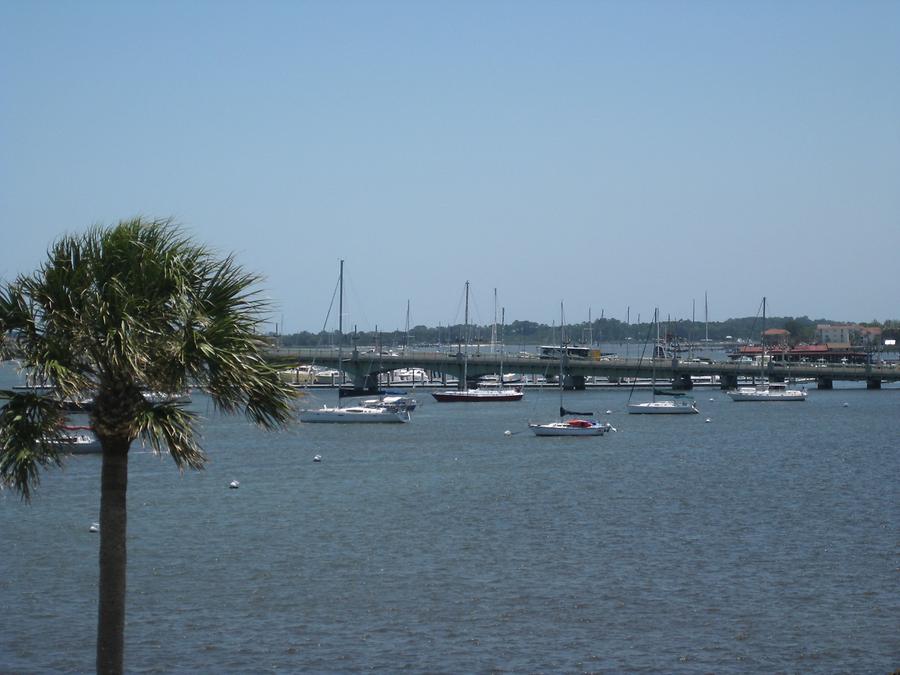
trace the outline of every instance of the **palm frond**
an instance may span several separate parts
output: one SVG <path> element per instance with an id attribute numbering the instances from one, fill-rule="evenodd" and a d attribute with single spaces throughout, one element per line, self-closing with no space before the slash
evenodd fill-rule
<path id="1" fill-rule="evenodd" d="M 58 438 L 64 417 L 57 403 L 38 394 L 0 391 L 0 399 L 8 401 L 0 410 L 0 481 L 18 491 L 26 501 L 30 501 L 31 491 L 39 485 L 41 469 L 62 464 L 56 445 L 52 441 Z"/>
<path id="2" fill-rule="evenodd" d="M 94 394 L 96 404 L 91 417 L 99 436 L 138 437 L 159 452 L 167 449 L 179 467 L 201 468 L 206 458 L 196 440 L 192 415 L 172 406 L 147 407 L 137 394 L 142 389 L 176 393 L 195 383 L 207 389 L 218 409 L 228 412 L 243 411 L 251 421 L 269 429 L 286 425 L 293 417 L 292 390 L 262 358 L 263 343 L 257 335 L 269 306 L 258 290 L 262 277 L 245 272 L 231 256 L 220 258 L 207 248 L 191 241 L 172 221 L 135 218 L 111 227 L 94 226 L 82 234 L 61 236 L 50 248 L 45 263 L 36 271 L 0 289 L 0 331 L 12 336 L 34 381 L 52 386 L 59 398 Z M 9 459 L 7 475 L 19 486 L 35 485 L 28 462 Z"/>
<path id="3" fill-rule="evenodd" d="M 178 404 L 165 403 L 154 405 L 148 405 L 135 420 L 135 432 L 145 445 L 149 445 L 155 453 L 160 454 L 167 451 L 181 470 L 186 468 L 202 469 L 207 458 L 197 441 L 196 424 L 196 416 Z"/>

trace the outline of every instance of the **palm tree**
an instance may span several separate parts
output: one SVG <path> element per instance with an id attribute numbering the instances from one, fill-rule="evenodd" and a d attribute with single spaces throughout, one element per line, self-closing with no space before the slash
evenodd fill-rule
<path id="1" fill-rule="evenodd" d="M 244 272 L 230 256 L 220 260 L 211 251 L 190 241 L 171 221 L 135 219 L 110 227 L 94 227 L 81 235 L 61 237 L 48 251 L 48 260 L 35 272 L 0 287 L 0 333 L 7 348 L 12 347 L 36 382 L 52 387 L 52 397 L 17 391 L 2 392 L 7 403 L 0 411 L 0 478 L 29 501 L 41 469 L 62 462 L 53 443 L 46 442 L 58 434 L 63 415 L 56 400 L 94 394 L 91 422 L 102 446 L 97 673 L 121 673 L 123 668 L 126 573 L 126 495 L 129 447 L 137 438 L 157 452 L 167 450 L 180 470 L 203 468 L 206 457 L 197 440 L 194 415 L 176 403 L 149 403 L 141 391 L 182 392 L 192 385 L 204 388 L 218 409 L 228 412 L 243 410 L 249 419 L 265 428 L 282 428 L 292 416 L 291 392 L 261 355 L 262 342 L 256 331 L 268 306 L 254 288 L 261 278 Z"/>

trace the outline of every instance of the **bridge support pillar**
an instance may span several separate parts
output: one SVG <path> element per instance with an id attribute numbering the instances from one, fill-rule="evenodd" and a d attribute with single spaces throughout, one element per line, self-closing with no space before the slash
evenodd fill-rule
<path id="1" fill-rule="evenodd" d="M 672 390 L 689 391 L 693 389 L 693 383 L 690 374 L 681 374 L 675 376 L 672 381 Z"/>
<path id="2" fill-rule="evenodd" d="M 583 390 L 586 388 L 585 377 L 582 375 L 565 375 L 563 383 L 563 388 L 567 390 Z"/>
<path id="3" fill-rule="evenodd" d="M 882 380 L 875 378 L 867 379 L 867 389 L 881 389 Z"/>
<path id="4" fill-rule="evenodd" d="M 720 390 L 729 390 L 736 389 L 738 385 L 738 379 L 736 375 L 730 374 L 720 374 L 719 378 L 720 380 Z"/>
<path id="5" fill-rule="evenodd" d="M 817 389 L 826 390 L 833 390 L 833 381 L 831 378 L 823 377 L 819 377 L 817 380 Z"/>
<path id="6" fill-rule="evenodd" d="M 378 375 L 370 373 L 368 374 L 361 374 L 353 373 L 351 379 L 354 390 L 363 392 L 372 393 L 377 392 L 379 388 Z"/>

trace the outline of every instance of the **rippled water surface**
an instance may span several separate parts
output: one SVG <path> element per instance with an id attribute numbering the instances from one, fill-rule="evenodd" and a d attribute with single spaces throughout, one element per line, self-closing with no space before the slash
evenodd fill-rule
<path id="1" fill-rule="evenodd" d="M 867 390 L 811 391 L 805 404 L 734 403 L 717 390 L 697 390 L 700 416 L 626 416 L 627 390 L 594 390 L 572 394 L 571 407 L 598 410 L 619 432 L 595 439 L 537 439 L 526 431 L 527 420 L 554 414 L 556 394 L 530 390 L 519 404 L 436 404 L 422 391 L 410 425 L 305 425 L 277 435 L 256 431 L 241 418 L 216 416 L 201 393 L 192 405 L 206 416 L 203 441 L 211 459 L 207 471 L 180 475 L 169 459 L 133 451 L 130 464 L 126 662 L 128 672 L 323 671 L 533 672 L 628 671 L 700 672 L 888 672 L 900 666 L 900 389 Z M 0 598 L 0 672 L 92 671 L 94 658 L 98 537 L 87 530 L 98 518 L 100 458 L 83 455 L 46 474 L 30 506 L 8 491 L 0 493 Z"/>

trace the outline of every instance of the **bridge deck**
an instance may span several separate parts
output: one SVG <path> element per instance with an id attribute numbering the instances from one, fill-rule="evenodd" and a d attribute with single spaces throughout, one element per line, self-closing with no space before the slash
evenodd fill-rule
<path id="1" fill-rule="evenodd" d="M 563 366 L 566 375 L 590 377 L 625 378 L 650 378 L 655 370 L 656 377 L 661 380 L 689 377 L 717 376 L 724 380 L 759 377 L 761 373 L 759 365 L 724 361 L 708 362 L 674 359 L 631 359 L 619 358 L 595 360 L 568 358 Z M 342 369 L 352 375 L 373 375 L 404 368 L 419 368 L 433 372 L 460 375 L 464 359 L 462 354 L 421 351 L 406 351 L 391 355 L 368 352 L 344 351 Z M 810 378 L 822 381 L 900 381 L 900 369 L 891 365 L 865 364 L 834 365 L 785 363 L 771 361 L 765 370 L 767 376 L 774 379 Z M 281 364 L 311 364 L 333 368 L 338 368 L 338 350 L 327 348 L 283 348 L 269 352 L 270 359 Z M 502 359 L 503 371 L 534 375 L 556 375 L 560 369 L 560 359 L 504 355 Z M 471 378 L 498 373 L 501 365 L 501 354 L 469 353 L 466 372 Z"/>

